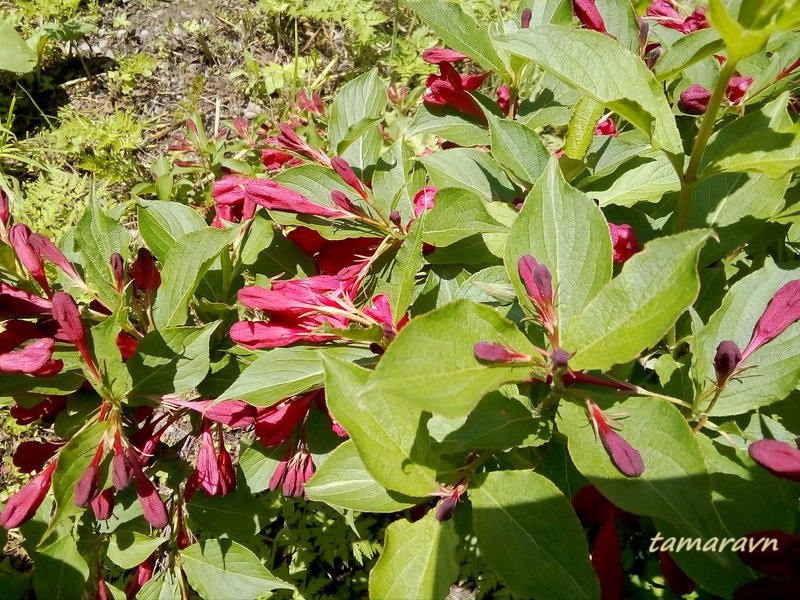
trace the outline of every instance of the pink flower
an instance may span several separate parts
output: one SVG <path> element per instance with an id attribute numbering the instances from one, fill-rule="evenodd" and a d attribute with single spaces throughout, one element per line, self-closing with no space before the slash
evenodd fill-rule
<path id="1" fill-rule="evenodd" d="M 102 440 L 93 458 L 76 485 L 74 492 L 74 501 L 77 507 L 86 507 L 97 496 L 98 492 L 97 488 L 99 467 L 101 461 L 104 455 L 105 445 Z"/>
<path id="2" fill-rule="evenodd" d="M 394 339 L 399 331 L 405 326 L 409 319 L 407 314 L 402 317 L 395 326 L 395 320 L 391 310 L 389 298 L 385 293 L 374 297 L 371 302 L 372 307 L 367 306 L 363 308 L 363 313 L 375 320 L 382 327 L 385 337 L 389 340 Z"/>
<path id="3" fill-rule="evenodd" d="M 296 98 L 297 105 L 301 110 L 305 110 L 313 114 L 320 115 L 324 115 L 325 109 L 321 98 L 319 94 L 315 92 L 311 92 L 311 97 L 309 97 L 305 90 L 301 89 L 297 91 Z"/>
<path id="4" fill-rule="evenodd" d="M 463 113 L 485 120 L 485 115 L 475 100 L 467 93 L 477 89 L 488 75 L 488 73 L 470 76 L 463 76 L 458 74 L 450 63 L 446 62 L 439 63 L 440 75 L 430 74 L 427 79 L 423 100 L 426 104 L 441 106 L 449 106 Z"/>
<path id="5" fill-rule="evenodd" d="M 709 27 L 703 8 L 699 8 L 685 18 L 680 15 L 676 9 L 672 0 L 656 0 L 646 9 L 646 15 L 663 26 L 681 32 L 685 34 Z"/>
<path id="6" fill-rule="evenodd" d="M 273 172 L 279 171 L 284 166 L 290 167 L 301 164 L 301 161 L 290 154 L 276 149 L 263 149 L 261 153 L 261 161 L 268 171 Z"/>
<path id="7" fill-rule="evenodd" d="M 152 481 L 145 475 L 138 462 L 133 463 L 137 497 L 143 510 L 145 520 L 152 526 L 157 529 L 163 529 L 168 525 L 169 520 L 165 505 Z"/>
<path id="8" fill-rule="evenodd" d="M 606 451 L 617 469 L 624 475 L 628 477 L 637 477 L 644 472 L 645 466 L 640 453 L 615 431 L 610 426 L 605 415 L 596 404 L 587 399 L 587 405 L 592 423 Z"/>
<path id="9" fill-rule="evenodd" d="M 613 249 L 613 259 L 614 263 L 621 264 L 625 262 L 639 251 L 638 242 L 633 228 L 629 224 L 616 225 L 612 223 L 608 223 Z"/>
<path id="10" fill-rule="evenodd" d="M 111 256 L 109 261 L 111 268 L 117 291 L 121 293 L 124 286 L 124 259 L 120 254 L 115 252 Z"/>
<path id="11" fill-rule="evenodd" d="M 95 496 L 90 505 L 96 520 L 101 521 L 107 520 L 111 518 L 115 501 L 114 498 L 114 488 L 107 488 Z"/>
<path id="12" fill-rule="evenodd" d="M 288 125 L 281 123 L 279 126 L 280 134 L 272 141 L 281 148 L 309 158 L 326 166 L 330 164 L 329 158 L 321 152 L 313 148 L 305 141 L 300 138 Z"/>
<path id="13" fill-rule="evenodd" d="M 726 89 L 726 96 L 731 105 L 738 105 L 744 97 L 753 80 L 752 77 L 734 76 L 730 80 Z"/>
<path id="14" fill-rule="evenodd" d="M 743 361 L 760 347 L 776 338 L 791 325 L 800 319 L 800 280 L 793 280 L 781 287 L 773 297 L 754 328 L 750 341 L 742 352 L 741 359 Z"/>
<path id="15" fill-rule="evenodd" d="M 155 262 L 155 258 L 147 248 L 141 247 L 137 253 L 137 257 L 130 268 L 129 273 L 135 288 L 149 292 L 154 292 L 161 286 L 161 277 Z"/>
<path id="16" fill-rule="evenodd" d="M 521 18 L 521 29 L 528 29 L 532 18 L 532 12 L 531 8 L 526 8 L 522 11 Z"/>
<path id="17" fill-rule="evenodd" d="M 32 374 L 37 375 L 43 374 L 48 376 L 59 372 L 63 366 L 63 361 L 53 361 L 52 356 L 54 348 L 54 340 L 49 337 L 35 341 L 22 349 L 11 352 L 0 354 L 0 373 Z"/>
<path id="18" fill-rule="evenodd" d="M 433 208 L 434 206 L 435 196 L 437 192 L 437 188 L 430 186 L 425 186 L 418 191 L 413 198 L 414 210 L 414 216 L 419 217 L 424 212 Z"/>
<path id="19" fill-rule="evenodd" d="M 702 7 L 697 9 L 684 20 L 681 30 L 684 33 L 689 33 L 703 29 L 709 28 L 709 24 L 706 18 L 704 8 Z"/>
<path id="20" fill-rule="evenodd" d="M 138 566 L 133 578 L 127 585 L 125 590 L 126 596 L 126 600 L 133 600 L 139 591 L 153 576 L 155 568 L 155 565 L 152 554 L 143 562 Z"/>
<path id="21" fill-rule="evenodd" d="M 515 363 L 529 363 L 531 360 L 531 356 L 517 352 L 500 344 L 484 341 L 474 344 L 474 355 L 478 360 L 491 363 L 500 363 L 504 364 Z"/>
<path id="22" fill-rule="evenodd" d="M 787 442 L 775 440 L 763 439 L 752 443 L 748 448 L 748 453 L 753 460 L 775 476 L 800 483 L 800 450 Z"/>
<path id="23" fill-rule="evenodd" d="M 73 343 L 77 348 L 95 376 L 98 376 L 97 368 L 88 347 L 84 327 L 80 317 L 80 313 L 77 305 L 72 297 L 65 292 L 59 291 L 54 294 L 52 298 L 52 310 L 53 318 L 57 321 L 66 340 Z"/>
<path id="24" fill-rule="evenodd" d="M 603 33 L 607 32 L 603 19 L 598 10 L 594 0 L 573 0 L 574 13 L 582 24 L 589 29 Z"/>
<path id="25" fill-rule="evenodd" d="M 556 331 L 557 319 L 554 304 L 551 273 L 547 267 L 537 262 L 533 256 L 525 255 L 518 260 L 518 272 L 527 292 L 537 311 L 541 321 L 550 336 Z"/>
<path id="26" fill-rule="evenodd" d="M 53 244 L 49 238 L 37 233 L 31 233 L 29 237 L 30 243 L 40 256 L 61 269 L 65 273 L 74 281 L 81 282 L 82 278 L 78 274 L 75 269 L 58 247 Z"/>
<path id="27" fill-rule="evenodd" d="M 461 53 L 447 48 L 437 47 L 433 47 L 424 51 L 422 55 L 423 61 L 430 64 L 440 64 L 444 62 L 450 63 L 469 59 L 468 57 Z"/>
<path id="28" fill-rule="evenodd" d="M 220 474 L 213 440 L 208 421 L 203 419 L 203 430 L 201 436 L 201 446 L 197 457 L 195 470 L 188 479 L 186 485 L 186 498 L 189 499 L 192 495 L 195 489 L 200 488 L 209 496 L 214 496 L 219 494 L 220 490 Z"/>
<path id="29" fill-rule="evenodd" d="M 212 400 L 203 400 L 187 401 L 170 398 L 163 400 L 167 403 L 200 412 L 203 418 L 227 425 L 233 429 L 243 428 L 253 424 L 258 416 L 258 409 L 255 407 L 239 400 L 227 400 L 217 403 Z"/>
<path id="30" fill-rule="evenodd" d="M 57 465 L 57 460 L 53 460 L 46 469 L 31 479 L 17 492 L 9 499 L 0 515 L 0 526 L 6 529 L 12 529 L 20 526 L 31 518 L 44 500 L 50 488 L 53 473 Z"/>

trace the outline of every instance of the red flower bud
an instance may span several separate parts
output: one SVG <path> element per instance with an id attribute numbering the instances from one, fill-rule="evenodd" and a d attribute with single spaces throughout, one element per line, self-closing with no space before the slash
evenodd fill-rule
<path id="1" fill-rule="evenodd" d="M 519 275 L 530 297 L 537 306 L 551 304 L 553 303 L 552 277 L 547 267 L 539 263 L 530 255 L 520 257 L 518 264 Z"/>
<path id="2" fill-rule="evenodd" d="M 734 371 L 743 358 L 737 345 L 733 341 L 725 340 L 718 345 L 715 356 L 713 361 L 717 376 L 717 387 L 722 386 Z"/>
<path id="3" fill-rule="evenodd" d="M 712 95 L 710 91 L 698 84 L 692 84 L 680 94 L 680 98 L 678 104 L 679 108 L 686 114 L 695 115 L 703 114 L 707 109 Z"/>
<path id="4" fill-rule="evenodd" d="M 42 256 L 31 243 L 30 238 L 32 234 L 29 228 L 23 224 L 17 224 L 12 226 L 9 232 L 9 241 L 21 263 L 45 292 L 50 297 L 51 291 L 47 281 Z"/>
<path id="5" fill-rule="evenodd" d="M 659 559 L 660 570 L 663 575 L 669 589 L 676 596 L 684 596 L 690 594 L 695 590 L 696 586 L 695 582 L 685 574 L 675 562 L 668 552 L 660 552 Z"/>
<path id="6" fill-rule="evenodd" d="M 98 582 L 98 588 L 97 593 L 96 600 L 113 600 L 113 596 L 110 591 L 102 577 L 99 577 Z"/>
<path id="7" fill-rule="evenodd" d="M 53 460 L 46 469 L 31 479 L 17 492 L 10 498 L 0 516 L 0 527 L 10 529 L 18 527 L 27 521 L 34 515 L 46 496 L 51 484 L 52 475 L 57 465 L 57 460 Z"/>
<path id="8" fill-rule="evenodd" d="M 337 207 L 346 212 L 353 214 L 357 214 L 358 210 L 351 201 L 345 194 L 337 190 L 331 191 L 331 199 L 333 204 Z"/>
<path id="9" fill-rule="evenodd" d="M 121 491 L 128 487 L 133 477 L 134 469 L 131 463 L 131 458 L 123 449 L 118 435 L 114 442 L 114 453 L 112 459 L 112 482 L 115 489 Z"/>
<path id="10" fill-rule="evenodd" d="M 742 361 L 762 346 L 776 338 L 794 323 L 800 319 L 800 280 L 793 280 L 781 287 L 772 298 L 769 304 L 757 323 L 747 346 L 742 352 Z"/>
<path id="11" fill-rule="evenodd" d="M 139 565 L 133 578 L 128 584 L 125 591 L 126 595 L 126 600 L 133 600 L 138 592 L 153 576 L 155 568 L 155 564 L 152 555 Z"/>
<path id="12" fill-rule="evenodd" d="M 103 456 L 105 447 L 104 442 L 101 442 L 92 460 L 76 485 L 74 492 L 74 501 L 77 507 L 86 507 L 90 502 L 98 494 L 97 484 L 99 464 Z"/>
<path id="13" fill-rule="evenodd" d="M 574 13 L 582 24 L 589 29 L 603 33 L 607 32 L 603 19 L 598 10 L 594 0 L 573 0 Z"/>
<path id="14" fill-rule="evenodd" d="M 258 409 L 253 406 L 239 400 L 228 400 L 216 403 L 212 400 L 204 400 L 186 401 L 174 398 L 166 398 L 165 402 L 200 412 L 204 418 L 226 425 L 234 429 L 245 427 L 253 424 L 258 416 Z"/>
<path id="15" fill-rule="evenodd" d="M 526 8 L 522 11 L 521 18 L 521 29 L 525 29 L 529 28 L 532 17 L 532 12 L 531 8 Z"/>
<path id="16" fill-rule="evenodd" d="M 614 263 L 620 264 L 625 262 L 639 251 L 637 238 L 632 227 L 628 224 L 616 225 L 612 223 L 608 223 L 613 249 L 613 259 Z"/>
<path id="17" fill-rule="evenodd" d="M 217 458 L 217 466 L 219 474 L 219 483 L 220 481 L 219 495 L 223 496 L 235 489 L 236 485 L 236 471 L 233 465 L 231 457 L 225 446 L 223 433 L 221 427 L 219 430 L 219 450 Z"/>
<path id="18" fill-rule="evenodd" d="M 169 521 L 166 507 L 155 486 L 140 468 L 134 472 L 137 496 L 143 510 L 144 517 L 153 528 L 161 529 L 165 528 Z"/>
<path id="19" fill-rule="evenodd" d="M 120 352 L 121 357 L 124 363 L 135 354 L 138 347 L 138 341 L 136 337 L 124 331 L 120 331 L 116 338 L 115 342 L 117 347 Z"/>
<path id="20" fill-rule="evenodd" d="M 473 348 L 475 358 L 481 361 L 493 363 L 527 363 L 531 361 L 531 356 L 517 352 L 502 345 L 486 341 L 482 341 L 475 344 Z"/>
<path id="21" fill-rule="evenodd" d="M 341 158 L 337 157 L 333 157 L 331 160 L 331 165 L 334 170 L 342 179 L 345 183 L 356 191 L 361 197 L 366 199 L 367 195 L 363 185 L 354 172 L 348 162 Z"/>
<path id="22" fill-rule="evenodd" d="M 52 309 L 53 317 L 58 323 L 61 329 L 64 339 L 77 345 L 85 345 L 86 340 L 85 333 L 78 306 L 74 299 L 67 292 L 59 291 L 54 294 L 52 300 Z"/>
<path id="23" fill-rule="evenodd" d="M 748 448 L 748 453 L 753 460 L 775 476 L 800 483 L 800 450 L 785 441 L 762 439 L 751 444 Z"/>
<path id="24" fill-rule="evenodd" d="M 255 433 L 263 445 L 267 447 L 276 447 L 283 443 L 291 434 L 294 429 L 307 415 L 317 392 L 313 392 L 263 409 L 259 409 L 259 415 L 255 424 Z"/>
<path id="25" fill-rule="evenodd" d="M 447 48 L 433 47 L 423 51 L 422 56 L 423 61 L 430 64 L 439 64 L 443 62 L 457 62 L 463 60 L 468 60 L 467 56 L 459 52 Z"/>
<path id="26" fill-rule="evenodd" d="M 129 270 L 129 274 L 136 288 L 150 292 L 157 290 L 161 284 L 161 277 L 155 263 L 155 259 L 150 251 L 143 247 L 138 250 L 137 257 Z"/>
<path id="27" fill-rule="evenodd" d="M 637 477 L 644 472 L 645 466 L 640 453 L 607 424 L 606 417 L 596 404 L 587 399 L 587 405 L 594 428 L 613 463 L 622 474 L 628 477 Z"/>
<path id="28" fill-rule="evenodd" d="M 32 233 L 29 237 L 30 244 L 42 257 L 58 267 L 68 275 L 73 281 L 83 281 L 73 266 L 61 251 L 49 238 L 37 233 Z"/>
<path id="29" fill-rule="evenodd" d="M 115 252 L 110 256 L 110 264 L 111 268 L 117 291 L 122 292 L 124 285 L 124 259 L 120 254 Z"/>
<path id="30" fill-rule="evenodd" d="M 114 488 L 108 488 L 104 490 L 93 499 L 90 504 L 96 520 L 101 521 L 110 519 L 112 515 L 114 504 Z"/>

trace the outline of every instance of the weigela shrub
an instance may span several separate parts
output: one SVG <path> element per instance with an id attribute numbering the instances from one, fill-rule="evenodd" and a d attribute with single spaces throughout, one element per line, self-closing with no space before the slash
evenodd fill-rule
<path id="1" fill-rule="evenodd" d="M 368 577 L 373 598 L 444 598 L 453 584 L 528 598 L 617 598 L 658 587 L 730 598 L 797 597 L 798 397 L 800 338 L 800 267 L 796 261 L 798 138 L 797 2 L 713 2 L 690 12 L 669 0 L 656 0 L 639 16 L 626 1 L 527 2 L 503 23 L 478 24 L 451 3 L 427 0 L 410 5 L 444 42 L 422 56 L 437 70 L 427 77 L 421 104 L 410 119 L 395 108 L 405 94 L 386 86 L 375 69 L 348 82 L 329 105 L 304 93 L 283 124 L 236 121 L 211 135 L 194 119 L 172 145 L 173 159 L 154 163 L 154 181 L 136 187 L 135 220 L 91 203 L 81 221 L 56 244 L 13 220 L 6 195 L 1 197 L 0 387 L 16 422 L 52 424 L 47 440 L 20 443 L 12 462 L 32 478 L 5 504 L 0 525 L 21 530 L 34 563 L 33 585 L 39 597 L 50 597 L 56 582 L 73 597 L 153 597 L 254 598 L 294 587 L 275 573 L 286 561 L 261 520 L 253 495 L 271 489 L 304 503 L 324 503 L 352 519 L 352 512 L 387 514 L 382 555 Z M 207 195 L 195 208 L 176 202 L 189 188 Z M 778 539 L 777 551 L 758 553 L 744 542 Z M 674 540 L 700 540 L 701 546 L 677 547 Z M 327 590 L 345 589 L 332 578 Z"/>

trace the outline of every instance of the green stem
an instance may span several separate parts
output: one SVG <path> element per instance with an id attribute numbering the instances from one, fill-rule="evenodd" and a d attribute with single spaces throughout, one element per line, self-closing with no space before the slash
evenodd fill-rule
<path id="1" fill-rule="evenodd" d="M 676 234 L 686 229 L 693 188 L 697 179 L 697 175 L 702 158 L 709 139 L 714 129 L 715 121 L 730 79 L 735 74 L 736 61 L 729 58 L 725 63 L 722 68 L 707 109 L 704 115 L 697 135 L 694 142 L 689 162 L 682 178 L 679 200 L 676 215 L 675 230 Z"/>

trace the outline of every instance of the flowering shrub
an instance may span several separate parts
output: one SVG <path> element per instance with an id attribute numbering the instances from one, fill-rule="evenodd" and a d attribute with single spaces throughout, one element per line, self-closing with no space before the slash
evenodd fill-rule
<path id="1" fill-rule="evenodd" d="M 796 597 L 797 498 L 800 469 L 796 388 L 800 380 L 800 269 L 794 251 L 800 143 L 792 93 L 797 85 L 797 3 L 713 2 L 688 14 L 667 0 L 657 0 L 639 17 L 626 1 L 537 2 L 501 24 L 479 25 L 450 2 L 424 0 L 410 5 L 447 45 L 424 53 L 435 66 L 415 117 L 387 122 L 391 96 L 375 70 L 347 82 L 329 106 L 309 98 L 277 135 L 239 119 L 211 139 L 194 121 L 174 145 L 175 165 L 138 190 L 136 235 L 94 202 L 58 246 L 11 217 L 6 196 L 1 197 L 0 387 L 18 423 L 53 423 L 51 438 L 19 444 L 12 461 L 33 478 L 4 505 L 0 526 L 20 529 L 34 564 L 32 583 L 38 597 L 152 597 L 254 598 L 269 594 L 319 594 L 319 589 L 294 589 L 274 530 L 281 517 L 265 522 L 258 493 L 275 490 L 303 505 L 327 504 L 356 527 L 355 513 L 387 514 L 382 553 L 368 578 L 372 598 L 444 598 L 453 584 L 528 598 L 620 598 L 635 588 L 667 587 L 679 595 L 699 589 L 723 598 Z M 213 173 L 207 213 L 168 200 L 181 176 Z M 782 544 L 771 560 L 741 545 L 676 548 L 675 539 L 770 538 Z M 332 577 L 320 586 L 333 596 L 352 585 Z"/>

